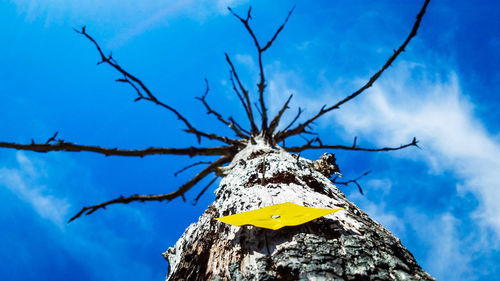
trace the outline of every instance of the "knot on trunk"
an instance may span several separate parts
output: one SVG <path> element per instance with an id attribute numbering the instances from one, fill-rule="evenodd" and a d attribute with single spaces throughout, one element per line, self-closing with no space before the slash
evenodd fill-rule
<path id="1" fill-rule="evenodd" d="M 311 165 L 313 169 L 319 172 L 328 178 L 333 174 L 342 176 L 341 175 L 340 170 L 336 162 L 335 154 L 331 153 L 324 153 L 320 158 L 319 160 L 313 161 Z"/>

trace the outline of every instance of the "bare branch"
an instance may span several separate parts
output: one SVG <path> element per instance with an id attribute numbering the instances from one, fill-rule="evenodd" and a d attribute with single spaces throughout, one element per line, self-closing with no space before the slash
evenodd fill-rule
<path id="1" fill-rule="evenodd" d="M 208 188 L 214 183 L 217 178 L 217 176 L 215 176 L 201 191 L 197 196 L 191 203 L 192 205 L 196 205 L 198 201 Z"/>
<path id="2" fill-rule="evenodd" d="M 354 183 L 358 188 L 359 192 L 363 195 L 364 195 L 363 189 L 362 188 L 358 181 L 359 180 L 364 177 L 370 173 L 371 173 L 371 171 L 367 171 L 360 176 L 352 180 L 345 181 L 341 182 L 338 182 L 336 181 L 337 177 L 335 177 L 332 181 L 332 183 L 347 186 L 351 183 Z"/>
<path id="3" fill-rule="evenodd" d="M 258 103 L 254 103 L 254 105 L 258 112 L 260 117 L 262 118 L 262 111 L 258 108 L 260 107 L 256 104 Z"/>
<path id="4" fill-rule="evenodd" d="M 80 145 L 60 140 L 55 144 L 51 144 L 47 143 L 43 144 L 38 144 L 34 143 L 28 144 L 23 144 L 4 142 L 0 142 L 0 147 L 31 151 L 42 153 L 51 152 L 49 151 L 90 152 L 103 154 L 106 156 L 120 156 L 143 157 L 149 155 L 167 154 L 172 155 L 187 155 L 192 157 L 198 155 L 229 155 L 235 153 L 235 148 L 228 146 L 200 148 L 196 147 L 182 148 L 156 148 L 152 147 L 144 149 L 133 150 L 113 148 L 105 148 L 98 146 Z"/>
<path id="5" fill-rule="evenodd" d="M 413 26 L 411 31 L 406 39 L 398 49 L 394 51 L 392 55 L 388 59 L 382 67 L 372 76 L 370 78 L 366 84 L 356 91 L 335 104 L 327 108 L 323 107 L 318 113 L 308 120 L 295 128 L 291 130 L 280 132 L 275 136 L 276 141 L 278 142 L 287 137 L 301 133 L 308 125 L 326 113 L 332 110 L 341 108 L 340 106 L 356 97 L 372 86 L 373 84 L 382 74 L 393 62 L 397 58 L 399 54 L 403 52 L 413 37 L 415 37 L 421 21 L 424 14 L 427 6 L 430 0 L 426 0 L 423 5 L 420 11 L 417 15 L 416 20 Z"/>
<path id="6" fill-rule="evenodd" d="M 246 134 L 249 136 L 252 134 L 240 126 L 238 122 L 237 122 L 231 117 L 229 117 L 229 120 L 233 126 L 235 126 L 237 129 Z"/>
<path id="7" fill-rule="evenodd" d="M 291 10 L 289 12 L 281 26 L 279 27 L 273 36 L 264 47 L 263 49 L 262 47 L 262 52 L 266 51 L 272 44 L 274 42 L 278 35 L 284 28 L 289 19 L 295 8 L 295 6 L 293 6 Z"/>
<path id="8" fill-rule="evenodd" d="M 252 110 L 252 108 L 248 92 L 243 86 L 236 71 L 234 66 L 227 53 L 225 53 L 226 60 L 230 66 L 231 70 L 231 80 L 233 84 L 233 88 L 238 95 L 247 113 L 249 120 L 251 128 L 252 136 L 255 136 L 257 133 L 257 128 L 255 124 L 253 115 Z M 243 94 L 245 100 L 244 101 L 234 84 L 233 75 L 236 80 L 240 89 Z"/>
<path id="9" fill-rule="evenodd" d="M 217 140 L 233 146 L 236 146 L 241 145 L 241 141 L 234 139 L 229 138 L 224 136 L 220 136 L 216 134 L 210 133 L 204 133 L 193 128 L 191 129 L 185 129 L 184 131 L 189 133 L 193 133 L 199 136 L 202 136 L 208 139 L 215 140 Z"/>
<path id="10" fill-rule="evenodd" d="M 177 175 L 181 173 L 190 168 L 203 164 L 210 164 L 213 162 L 204 161 L 200 161 L 195 163 L 194 163 L 186 166 L 174 173 L 174 176 L 177 177 Z"/>
<path id="11" fill-rule="evenodd" d="M 309 140 L 307 144 L 297 147 L 285 147 L 286 151 L 291 152 L 301 152 L 310 149 L 338 149 L 356 151 L 366 151 L 370 152 L 387 151 L 391 151 L 400 150 L 412 146 L 419 148 L 418 143 L 415 137 L 410 143 L 402 145 L 398 147 L 371 148 L 363 148 L 355 146 L 337 145 L 322 145 L 320 142 L 320 145 L 312 145 L 313 142 L 317 142 L 318 140 L 316 137 L 315 139 Z"/>
<path id="12" fill-rule="evenodd" d="M 277 137 L 281 132 L 287 131 L 298 119 L 303 112 L 301 108 L 299 106 L 297 114 L 291 122 L 281 131 L 276 134 Z"/>
<path id="13" fill-rule="evenodd" d="M 47 140 L 45 144 L 48 144 L 53 141 L 56 141 L 55 137 L 56 138 L 58 134 L 58 132 L 55 132 L 55 134 Z M 34 141 L 31 142 L 34 143 Z"/>
<path id="14" fill-rule="evenodd" d="M 297 135 L 304 140 L 306 141 L 306 145 L 310 145 L 312 143 L 316 141 L 316 138 L 311 139 L 307 139 L 306 137 L 301 134 Z"/>
<path id="15" fill-rule="evenodd" d="M 131 202 L 138 201 L 142 202 L 149 201 L 160 201 L 160 202 L 165 200 L 170 201 L 178 197 L 182 197 L 185 201 L 184 193 L 186 192 L 202 179 L 222 165 L 230 161 L 231 157 L 227 156 L 223 156 L 204 169 L 194 177 L 175 191 L 170 193 L 155 195 L 138 195 L 138 194 L 127 197 L 121 196 L 115 199 L 111 200 L 95 205 L 82 208 L 76 215 L 71 218 L 68 222 L 70 222 L 76 219 L 82 215 L 82 214 L 89 215 L 98 210 L 102 208 L 103 209 L 110 205 L 119 203 L 122 204 L 127 204 Z"/>
<path id="16" fill-rule="evenodd" d="M 117 79 L 118 82 L 123 82 L 129 84 L 134 88 L 138 95 L 138 96 L 134 101 L 145 100 L 149 101 L 170 111 L 175 114 L 177 118 L 183 122 L 187 127 L 186 132 L 195 134 L 199 144 L 202 136 L 203 137 L 214 140 L 218 140 L 230 144 L 235 144 L 235 141 L 213 134 L 207 134 L 193 127 L 188 120 L 175 109 L 172 107 L 158 100 L 146 86 L 142 81 L 121 67 L 111 55 L 107 56 L 103 53 L 102 49 L 95 39 L 86 32 L 86 28 L 85 26 L 80 30 L 73 29 L 78 33 L 84 36 L 94 44 L 98 51 L 101 58 L 101 61 L 97 64 L 105 63 L 114 68 L 125 77 L 121 79 Z"/>
<path id="17" fill-rule="evenodd" d="M 249 21 L 251 18 L 251 6 L 250 6 L 247 13 L 247 17 L 248 18 L 244 19 L 237 14 L 229 7 L 228 8 L 229 11 L 237 18 L 241 21 L 249 33 L 253 40 L 259 52 L 262 50 L 258 41 L 253 31 L 250 27 L 249 25 Z"/>
<path id="18" fill-rule="evenodd" d="M 258 57 L 260 73 L 260 80 L 258 84 L 257 84 L 259 92 L 259 100 L 262 117 L 262 124 L 261 128 L 262 132 L 266 132 L 268 124 L 267 115 L 267 108 L 266 110 L 263 94 L 266 86 L 264 73 L 262 59 L 262 53 L 266 51 L 272 44 L 279 34 L 283 29 L 288 21 L 295 7 L 295 5 L 289 12 L 283 23 L 277 30 L 271 39 L 267 43 L 262 49 L 259 42 L 257 38 L 249 24 L 249 20 L 251 19 L 251 6 L 248 11 L 246 19 L 244 19 L 237 14 L 228 6 L 228 10 L 237 18 L 241 21 L 252 38 L 256 47 L 258 51 Z"/>
<path id="19" fill-rule="evenodd" d="M 206 97 L 209 91 L 209 86 L 208 81 L 209 80 L 205 79 L 206 86 L 206 90 L 203 96 L 199 97 L 196 97 L 196 99 L 200 100 L 203 104 L 207 110 L 207 114 L 212 114 L 216 116 L 218 120 L 232 129 L 238 137 L 242 138 L 244 139 L 249 137 L 242 132 L 230 122 L 224 119 L 221 114 L 220 114 L 216 111 L 212 109 L 206 101 Z"/>
<path id="20" fill-rule="evenodd" d="M 285 110 L 289 108 L 288 105 L 290 101 L 293 96 L 293 94 L 291 94 L 281 109 L 275 117 L 274 117 L 269 126 L 269 130 L 268 131 L 271 136 L 278 125 L 282 116 L 285 111 Z"/>
<path id="21" fill-rule="evenodd" d="M 302 131 L 303 134 L 314 135 L 318 135 L 320 134 L 315 132 L 309 131 L 306 129 L 304 129 L 303 133 Z"/>
<path id="22" fill-rule="evenodd" d="M 134 102 L 137 102 L 143 99 L 146 99 L 143 95 L 139 88 L 130 80 L 126 77 L 118 79 L 114 80 L 117 82 L 129 84 L 136 92 L 138 96 L 136 97 L 138 98 L 134 99 Z"/>
<path id="23" fill-rule="evenodd" d="M 247 115 L 249 115 L 249 111 L 246 103 L 243 97 L 236 86 L 235 82 L 233 78 L 233 72 L 234 71 L 230 70 L 230 80 L 232 84 L 234 90 L 241 103 L 244 108 Z M 240 87 L 242 87 L 241 85 Z"/>

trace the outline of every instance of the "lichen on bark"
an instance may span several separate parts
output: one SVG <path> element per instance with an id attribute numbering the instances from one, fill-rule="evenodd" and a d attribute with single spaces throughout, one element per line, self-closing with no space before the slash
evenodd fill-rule
<path id="1" fill-rule="evenodd" d="M 216 198 L 197 222 L 190 225 L 177 243 L 163 254 L 170 264 L 167 280 L 434 280 L 430 275 L 421 269 L 410 252 L 404 247 L 398 239 L 345 198 L 344 194 L 324 175 L 324 170 L 317 171 L 317 163 L 288 153 L 278 146 L 272 147 L 258 140 L 256 144 L 251 144 L 236 155 L 230 164 L 219 173 L 224 175 L 216 192 Z M 322 208 L 343 208 L 343 210 L 298 226 L 289 226 L 275 231 L 251 226 L 236 227 L 214 220 L 218 217 L 256 209 L 285 202 L 290 202 L 304 206 Z"/>

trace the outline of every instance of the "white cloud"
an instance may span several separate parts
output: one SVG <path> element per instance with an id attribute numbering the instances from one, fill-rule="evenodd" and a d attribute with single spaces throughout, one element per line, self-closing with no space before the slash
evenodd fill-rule
<path id="1" fill-rule="evenodd" d="M 43 184 L 38 183 L 39 178 L 43 175 L 44 168 L 42 164 L 32 161 L 21 152 L 17 152 L 16 157 L 18 168 L 12 168 L 0 167 L 0 185 L 4 186 L 7 188 L 22 200 L 30 204 L 39 216 L 50 221 L 62 229 L 65 224 L 65 221 L 70 204 L 64 199 L 58 198 L 52 195 Z"/>
<path id="2" fill-rule="evenodd" d="M 473 262 L 477 262 L 477 253 L 486 253 L 500 247 L 500 196 L 500 145 L 496 132 L 490 133 L 475 115 L 473 103 L 460 87 L 459 79 L 453 71 L 448 70 L 446 76 L 434 74 L 447 69 L 441 64 L 438 70 L 421 64 L 399 61 L 387 74 L 361 96 L 345 105 L 338 111 L 324 117 L 316 123 L 323 129 L 331 130 L 333 124 L 342 126 L 344 132 L 337 131 L 337 135 L 344 134 L 347 142 L 352 141 L 352 136 L 358 136 L 358 145 L 370 141 L 373 146 L 397 146 L 408 142 L 416 136 L 423 150 L 417 152 L 405 150 L 390 155 L 400 157 L 427 164 L 430 174 L 448 173 L 456 183 L 458 197 L 474 196 L 479 203 L 477 209 L 465 210 L 459 206 L 449 206 L 448 210 L 459 209 L 474 223 L 466 228 L 472 232 L 463 234 L 459 229 L 463 228 L 462 220 L 450 211 L 432 215 L 411 211 L 411 207 L 403 214 L 395 214 L 386 209 L 383 198 L 377 202 L 351 194 L 369 215 L 401 237 L 413 232 L 418 232 L 418 243 L 430 249 L 422 262 L 425 269 L 439 277 L 449 280 L 474 280 Z M 337 81 L 329 82 L 318 75 L 319 87 L 308 85 L 298 71 L 281 71 L 278 65 L 270 77 L 270 100 L 275 109 L 279 107 L 290 92 L 296 92 L 295 102 L 304 108 L 309 108 L 309 116 L 321 107 L 323 101 L 334 101 L 344 98 L 337 93 L 346 92 L 346 76 Z M 365 83 L 366 79 L 352 79 L 348 86 Z M 378 190 L 383 196 L 387 190 Z M 449 203 L 457 205 L 458 201 Z"/>
<path id="3" fill-rule="evenodd" d="M 500 187 L 500 144 L 494 134 L 489 133 L 482 123 L 474 114 L 474 107 L 466 94 L 462 93 L 457 75 L 450 70 L 445 78 L 420 64 L 401 61 L 371 88 L 358 98 L 346 104 L 338 111 L 322 118 L 318 123 L 321 127 L 328 129 L 333 124 L 340 124 L 345 131 L 345 140 L 351 142 L 354 135 L 359 136 L 358 145 L 367 139 L 379 146 L 396 146 L 409 142 L 413 137 L 417 137 L 423 150 L 418 153 L 411 151 L 403 151 L 391 155 L 422 161 L 429 166 L 429 172 L 437 174 L 443 171 L 451 171 L 460 181 L 456 189 L 461 196 L 470 191 L 479 199 L 481 205 L 471 214 L 485 226 L 493 228 L 500 238 Z M 343 90 L 338 81 L 329 82 L 318 76 L 321 86 L 317 89 L 307 86 L 300 74 L 293 71 L 280 71 L 277 64 L 271 76 L 269 87 L 271 109 L 275 111 L 281 106 L 289 93 L 295 93 L 294 103 L 309 109 L 309 116 L 322 106 L 324 101 L 338 100 L 337 91 Z M 352 79 L 360 85 L 366 80 Z M 287 119 L 294 115 L 289 113 Z"/>
<path id="4" fill-rule="evenodd" d="M 424 214 L 413 209 L 407 209 L 404 216 L 404 220 L 410 223 L 410 228 L 419 236 L 421 243 L 430 248 L 424 261 L 423 267 L 430 272 L 439 280 L 475 280 L 473 273 L 474 269 L 471 263 L 474 249 L 465 241 L 461 240 L 461 234 L 457 229 L 460 221 L 452 215 L 448 213 L 442 214 L 434 218 L 429 217 Z"/>
<path id="5" fill-rule="evenodd" d="M 168 0 L 164 1 L 146 0 L 139 1 L 121 0 L 82 0 L 78 1 L 64 0 L 45 1 L 41 0 L 13 0 L 19 12 L 24 15 L 27 21 L 43 20 L 46 25 L 66 23 L 72 26 L 77 26 L 92 23 L 113 26 L 116 30 L 115 36 L 107 42 L 107 47 L 116 48 L 132 38 L 158 26 L 163 26 L 172 18 L 185 17 L 202 22 L 211 16 L 228 14 L 227 6 L 235 7 L 247 1 L 245 0 L 218 0 L 214 1 L 206 0 Z"/>
<path id="6" fill-rule="evenodd" d="M 401 238 L 412 236 L 417 236 L 420 250 L 425 249 L 420 260 L 417 260 L 423 268 L 439 280 L 475 280 L 473 261 L 474 253 L 488 248 L 487 241 L 476 241 L 477 235 L 464 234 L 459 231 L 461 221 L 448 212 L 436 215 L 428 214 L 413 207 L 408 207 L 403 210 L 398 210 L 398 215 L 388 209 L 385 200 L 374 203 L 371 198 L 359 195 L 356 191 L 350 195 L 351 199 L 357 201 L 363 211 L 364 211 L 373 219 L 393 233 L 396 237 Z M 370 182 L 365 183 L 371 191 L 375 185 Z M 404 245 L 406 239 L 402 239 Z M 386 180 L 380 182 L 388 182 Z"/>
<path id="7" fill-rule="evenodd" d="M 304 80 L 304 75 L 297 70 L 284 70 L 280 62 L 274 62 L 265 68 L 266 74 L 269 78 L 267 91 L 268 95 L 267 99 L 270 116 L 274 116 L 281 108 L 291 94 L 294 94 L 289 106 L 290 108 L 283 116 L 278 129 L 282 129 L 283 127 L 287 126 L 297 113 L 298 106 L 303 110 L 302 117 L 313 115 L 328 99 L 324 97 L 330 94 L 335 93 L 333 85 L 328 83 L 322 83 L 320 88 L 316 89 L 309 86 L 308 82 Z M 318 73 L 318 80 L 327 82 L 323 78 L 323 72 Z"/>
<path id="8" fill-rule="evenodd" d="M 20 242 L 34 248 L 41 239 L 51 248 L 47 253 L 56 252 L 54 259 L 65 257 L 71 265 L 77 263 L 77 268 L 97 280 L 130 280 L 138 276 L 145 280 L 152 280 L 156 278 L 158 273 L 152 265 L 143 260 L 132 257 L 133 247 L 127 235 L 120 233 L 124 225 L 133 225 L 135 231 L 145 234 L 153 232 L 151 223 L 148 217 L 137 208 L 115 208 L 110 215 L 115 216 L 110 220 L 100 218 L 96 216 L 82 218 L 68 225 L 67 220 L 82 205 L 76 204 L 72 208 L 70 199 L 64 198 L 61 194 L 66 192 L 65 187 L 57 188 L 59 179 L 78 178 L 78 188 L 88 185 L 84 168 L 80 167 L 69 158 L 62 156 L 28 156 L 22 152 L 16 152 L 15 162 L 4 158 L 0 167 L 0 189 L 5 188 L 18 197 L 19 201 L 14 203 L 28 206 L 26 211 L 32 215 L 42 218 L 41 222 L 35 226 L 40 233 L 34 241 L 31 236 L 24 237 L 22 233 L 15 232 L 7 226 L 6 230 L 9 236 L 24 239 Z M 66 185 L 73 185 L 69 189 L 72 195 L 79 195 L 73 183 L 71 182 Z M 142 240 L 147 246 L 150 237 Z M 28 231 L 34 226 L 26 225 Z M 120 222 L 114 225 L 110 221 Z"/>
<path id="9" fill-rule="evenodd" d="M 252 72 L 257 72 L 258 70 L 258 69 L 252 56 L 247 54 L 238 54 L 235 56 L 236 62 L 237 62 L 247 68 L 246 70 Z"/>
<path id="10" fill-rule="evenodd" d="M 475 280 L 474 269 L 472 262 L 474 254 L 478 249 L 483 250 L 488 245 L 481 241 L 468 241 L 473 237 L 463 240 L 463 233 L 460 233 L 458 229 L 461 221 L 448 212 L 434 217 L 419 211 L 411 207 L 404 210 L 404 214 L 397 215 L 389 211 L 384 202 L 376 204 L 366 198 L 359 198 L 361 208 L 373 219 L 381 224 L 393 233 L 397 237 L 404 237 L 410 233 L 419 237 L 419 244 L 421 248 L 428 249 L 425 254 L 422 260 L 418 261 L 423 268 L 439 280 Z"/>
<path id="11" fill-rule="evenodd" d="M 406 231 L 405 227 L 404 220 L 393 213 L 388 212 L 386 208 L 384 201 L 378 205 L 367 200 L 362 206 L 362 210 L 366 212 L 371 218 L 389 230 L 394 233 L 395 236 L 399 237 L 404 236 Z"/>
<path id="12" fill-rule="evenodd" d="M 416 153 L 404 152 L 396 155 L 426 161 L 433 172 L 450 171 L 463 182 L 459 186 L 459 193 L 472 192 L 480 202 L 478 209 L 474 211 L 473 216 L 481 221 L 483 225 L 493 228 L 500 238 L 500 204 L 500 189 L 498 188 L 500 181 L 500 145 L 493 135 L 489 133 L 479 120 L 474 116 L 473 105 L 461 91 L 457 76 L 452 71 L 444 79 L 439 76 L 409 79 L 423 70 L 419 65 L 400 62 L 389 78 L 382 81 L 364 97 L 344 107 L 341 114 L 334 115 L 338 122 L 351 134 L 364 136 L 380 145 L 386 145 L 389 140 L 393 146 L 408 142 L 414 135 L 420 140 L 423 151 Z"/>
<path id="13" fill-rule="evenodd" d="M 111 48 L 115 48 L 125 43 L 125 42 L 138 35 L 169 19 L 181 16 L 185 16 L 200 21 L 204 21 L 207 17 L 215 15 L 224 15 L 228 13 L 227 7 L 230 6 L 234 7 L 241 3 L 246 2 L 242 0 L 223 0 L 211 1 L 207 0 L 203 1 L 185 0 L 172 0 L 167 2 L 163 1 L 158 2 L 154 1 L 154 5 L 140 3 L 143 8 L 147 7 L 143 19 L 139 20 L 136 24 L 132 25 L 126 30 L 120 33 L 108 42 L 108 46 Z"/>
<path id="14" fill-rule="evenodd" d="M 247 1 L 245 0 L 218 0 L 214 1 L 204 0 L 199 1 L 189 0 L 168 0 L 164 1 L 148 0 L 137 1 L 123 0 L 109 0 L 105 1 L 95 0 L 83 0 L 79 1 L 63 0 L 54 0 L 50 1 L 40 0 L 12 0 L 16 5 L 21 13 L 25 14 L 27 20 L 34 20 L 38 18 L 44 18 L 50 21 L 65 16 L 77 17 L 78 15 L 93 18 L 98 18 L 104 15 L 111 17 L 120 16 L 124 20 L 131 16 L 133 19 L 138 18 L 155 11 L 170 10 L 174 10 L 180 13 L 196 19 L 201 19 L 210 14 L 228 14 L 227 6 L 237 6 Z"/>

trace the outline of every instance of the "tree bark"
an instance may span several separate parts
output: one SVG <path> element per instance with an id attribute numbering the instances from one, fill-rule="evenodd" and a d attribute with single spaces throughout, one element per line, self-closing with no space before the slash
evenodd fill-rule
<path id="1" fill-rule="evenodd" d="M 177 243 L 163 254 L 169 263 L 168 280 L 435 280 L 430 275 L 421 269 L 410 252 L 402 245 L 400 241 L 356 206 L 345 198 L 344 194 L 318 169 L 317 163 L 288 153 L 279 147 L 271 147 L 259 141 L 254 145 L 250 145 L 238 153 L 230 164 L 221 171 L 224 176 L 216 192 L 216 199 L 199 219 L 188 227 Z M 303 206 L 321 208 L 344 208 L 342 210 L 298 226 L 288 226 L 275 231 L 251 226 L 237 227 L 215 220 L 215 218 L 256 209 L 285 202 L 291 202 Z"/>

